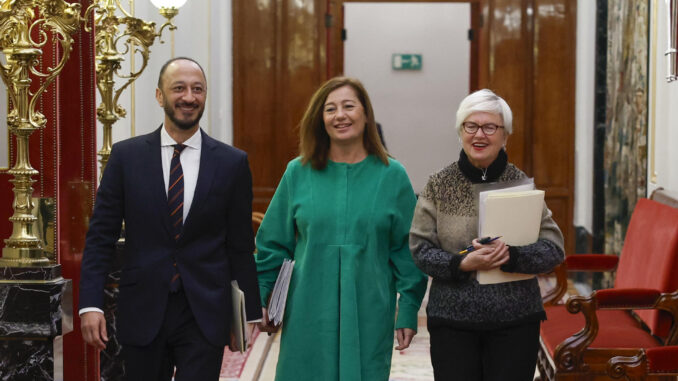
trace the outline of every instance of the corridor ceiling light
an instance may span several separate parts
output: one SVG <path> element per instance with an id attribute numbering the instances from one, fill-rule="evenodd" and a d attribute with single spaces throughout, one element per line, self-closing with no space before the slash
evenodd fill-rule
<path id="1" fill-rule="evenodd" d="M 156 8 L 163 9 L 163 8 L 172 9 L 170 8 L 178 9 L 183 6 L 186 2 L 188 0 L 151 0 L 151 2 Z"/>
<path id="2" fill-rule="evenodd" d="M 151 0 L 152 4 L 159 9 L 160 14 L 171 22 L 171 19 L 178 14 L 178 9 L 185 4 L 187 0 Z M 170 26 L 170 30 L 174 30 L 174 28 Z"/>
<path id="3" fill-rule="evenodd" d="M 186 0 L 151 0 L 151 1 L 155 7 L 160 8 L 164 7 L 169 8 L 173 7 L 178 9 L 179 8 L 183 6 L 186 2 Z"/>

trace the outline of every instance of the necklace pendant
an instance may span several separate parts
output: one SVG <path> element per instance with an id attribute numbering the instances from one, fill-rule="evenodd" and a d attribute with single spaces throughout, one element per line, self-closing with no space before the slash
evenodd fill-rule
<path id="1" fill-rule="evenodd" d="M 481 175 L 483 176 L 481 177 L 484 182 L 486 180 L 486 176 L 485 175 Z"/>

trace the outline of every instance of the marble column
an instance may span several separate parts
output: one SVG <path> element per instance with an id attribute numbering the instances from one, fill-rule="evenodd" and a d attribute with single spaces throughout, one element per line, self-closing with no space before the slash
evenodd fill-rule
<path id="1" fill-rule="evenodd" d="M 61 277 L 61 265 L 55 264 L 37 267 L 0 267 L 0 380 L 26 381 L 63 380 L 63 359 L 62 340 L 57 339 L 73 330 L 72 286 L 71 281 Z"/>
<path id="2" fill-rule="evenodd" d="M 124 372 L 124 365 L 120 355 L 121 346 L 117 338 L 116 320 L 118 288 L 121 270 L 121 262 L 124 250 L 124 237 L 118 241 L 116 248 L 116 254 L 113 265 L 112 271 L 109 273 L 104 291 L 104 314 L 106 319 L 108 336 L 109 340 L 104 351 L 100 352 L 100 371 L 101 381 L 119 381 L 123 380 Z"/>

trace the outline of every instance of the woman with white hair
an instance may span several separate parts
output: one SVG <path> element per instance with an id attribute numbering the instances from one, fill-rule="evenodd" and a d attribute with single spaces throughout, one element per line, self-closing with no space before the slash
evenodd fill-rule
<path id="1" fill-rule="evenodd" d="M 533 380 L 538 352 L 540 322 L 546 319 L 537 278 L 496 284 L 479 284 L 475 278 L 477 271 L 499 268 L 503 271 L 536 274 L 550 271 L 564 260 L 563 237 L 545 204 L 543 209 L 539 238 L 534 244 L 508 247 L 500 238 L 484 245 L 478 242 L 478 223 L 477 184 L 490 183 L 504 183 L 527 178 L 526 174 L 509 162 L 504 148 L 512 131 L 512 113 L 507 103 L 490 90 L 484 89 L 468 95 L 461 103 L 457 112 L 456 128 L 463 148 L 457 161 L 431 176 L 417 203 L 410 234 L 410 248 L 417 266 L 432 278 L 427 310 L 428 327 L 431 341 L 431 357 L 436 380 L 488 381 L 493 380 Z M 471 242 L 475 250 L 463 255 L 459 254 Z"/>

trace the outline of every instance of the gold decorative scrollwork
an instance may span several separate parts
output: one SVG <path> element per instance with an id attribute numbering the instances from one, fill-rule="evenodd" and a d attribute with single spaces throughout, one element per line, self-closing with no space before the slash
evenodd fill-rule
<path id="1" fill-rule="evenodd" d="M 119 0 L 99 0 L 88 8 L 84 17 L 89 20 L 92 14 L 96 28 L 95 41 L 97 65 L 96 64 L 97 84 L 102 100 L 97 109 L 97 116 L 103 127 L 103 144 L 99 152 L 101 167 L 100 173 L 103 174 L 112 146 L 112 127 L 115 122 L 126 115 L 125 109 L 119 105 L 119 99 L 124 90 L 128 88 L 143 72 L 147 66 L 150 54 L 150 49 L 156 38 L 160 37 L 165 27 L 176 29 L 171 20 L 177 13 L 176 9 L 168 16 L 161 12 L 168 19 L 156 33 L 156 24 L 134 17 L 120 5 Z M 128 73 L 120 73 L 121 63 L 127 54 L 138 54 L 142 56 L 142 64 L 138 70 L 132 70 Z M 119 88 L 115 89 L 115 77 L 126 80 Z M 84 25 L 87 31 L 92 31 L 88 20 Z M 123 18 L 116 15 L 117 10 L 123 13 Z"/>
<path id="2" fill-rule="evenodd" d="M 8 172 L 12 177 L 14 198 L 12 205 L 14 213 L 9 219 L 13 225 L 12 235 L 6 240 L 0 264 L 12 266 L 38 265 L 49 262 L 43 251 L 42 240 L 34 234 L 34 224 L 37 219 L 33 214 L 32 185 L 35 181 L 32 177 L 39 173 L 30 165 L 29 152 L 29 137 L 35 130 L 45 127 L 46 117 L 35 108 L 39 98 L 60 72 L 69 58 L 73 41 L 71 35 L 80 28 L 80 3 L 68 3 L 62 0 L 3 0 L 0 6 L 0 49 L 5 56 L 5 64 L 0 64 L 0 76 L 7 87 L 11 105 L 7 119 L 8 129 L 16 138 L 16 154 L 14 166 Z M 60 44 L 62 53 L 59 60 L 55 66 L 49 67 L 43 72 L 38 69 L 43 49 L 47 43 Z M 34 78 L 42 79 L 40 87 L 34 92 L 29 89 Z M 37 35 L 37 41 L 31 36 Z M 37 13 L 40 18 L 35 19 Z"/>

